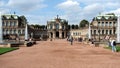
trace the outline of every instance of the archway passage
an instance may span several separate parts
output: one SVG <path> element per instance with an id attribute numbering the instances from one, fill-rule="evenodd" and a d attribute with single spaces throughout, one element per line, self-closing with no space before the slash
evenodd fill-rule
<path id="1" fill-rule="evenodd" d="M 64 32 L 62 32 L 62 38 L 64 38 Z"/>
<path id="2" fill-rule="evenodd" d="M 51 31 L 50 35 L 52 39 L 53 37 L 53 33 Z"/>
<path id="3" fill-rule="evenodd" d="M 59 32 L 56 32 L 56 38 L 59 38 Z"/>

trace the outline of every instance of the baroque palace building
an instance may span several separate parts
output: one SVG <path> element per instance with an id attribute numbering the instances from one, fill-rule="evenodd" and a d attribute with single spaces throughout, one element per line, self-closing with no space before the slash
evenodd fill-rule
<path id="1" fill-rule="evenodd" d="M 57 18 L 53 19 L 54 20 L 47 21 L 47 29 L 49 38 L 55 38 L 53 39 L 58 38 L 66 38 L 67 37 L 68 29 L 68 21 L 64 19 L 59 18 L 57 14 Z"/>
<path id="2" fill-rule="evenodd" d="M 15 14 L 4 14 L 6 15 L 2 15 L 1 19 L 2 17 L 2 23 L 3 27 L 2 25 L 3 29 L 3 38 L 6 39 L 16 39 L 18 36 L 20 39 L 24 39 L 25 33 L 25 26 L 27 23 L 27 18 L 26 20 L 25 16 L 19 16 Z"/>
<path id="3" fill-rule="evenodd" d="M 108 14 L 101 14 L 96 17 L 94 17 L 91 23 L 91 35 L 92 39 L 97 40 L 95 41 L 99 41 L 105 39 L 106 35 L 107 36 L 114 38 L 116 37 L 116 31 L 117 27 L 116 29 L 117 25 L 117 17 L 114 13 L 110 13 Z"/>

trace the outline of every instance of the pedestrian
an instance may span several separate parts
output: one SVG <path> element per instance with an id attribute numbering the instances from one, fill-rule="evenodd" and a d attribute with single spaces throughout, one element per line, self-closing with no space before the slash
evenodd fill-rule
<path id="1" fill-rule="evenodd" d="M 71 41 L 71 45 L 73 45 L 73 37 L 71 35 L 70 43 Z"/>
<path id="2" fill-rule="evenodd" d="M 116 52 L 116 41 L 115 40 L 111 40 L 111 42 L 112 52 Z"/>

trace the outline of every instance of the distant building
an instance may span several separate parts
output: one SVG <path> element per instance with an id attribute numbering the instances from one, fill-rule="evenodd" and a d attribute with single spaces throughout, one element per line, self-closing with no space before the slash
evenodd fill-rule
<path id="1" fill-rule="evenodd" d="M 25 35 L 25 26 L 27 23 L 27 18 L 26 20 L 25 16 L 20 16 L 13 14 L 4 14 L 6 15 L 2 15 L 2 19 L 3 31 L 3 35 L 4 39 L 15 39 L 19 37 L 22 41 L 23 40 Z"/>
<path id="2" fill-rule="evenodd" d="M 49 38 L 66 38 L 67 37 L 68 29 L 68 21 L 64 19 L 62 19 L 57 16 L 58 17 L 52 20 L 47 21 L 47 29 Z"/>
<path id="3" fill-rule="evenodd" d="M 35 27 L 31 25 L 29 25 L 29 30 L 30 38 L 32 38 L 36 40 L 47 40 L 48 36 L 47 33 L 47 29 L 45 28 L 43 29 Z"/>
<path id="4" fill-rule="evenodd" d="M 97 41 L 101 41 L 99 40 L 105 39 L 106 35 L 107 36 L 115 38 L 116 37 L 116 33 L 117 21 L 117 15 L 116 17 L 114 13 L 108 13 L 110 14 L 106 14 L 102 15 L 104 14 L 97 15 L 99 16 L 94 17 L 91 23 L 91 32 L 92 38 L 96 40 Z"/>
<path id="5" fill-rule="evenodd" d="M 82 38 L 84 40 L 88 38 L 88 27 L 83 27 L 85 28 L 75 29 L 70 30 L 70 32 L 71 36 L 75 39 Z"/>

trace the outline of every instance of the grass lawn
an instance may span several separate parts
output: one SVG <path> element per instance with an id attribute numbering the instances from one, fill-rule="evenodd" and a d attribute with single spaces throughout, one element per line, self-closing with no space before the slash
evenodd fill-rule
<path id="1" fill-rule="evenodd" d="M 120 46 L 116 46 L 117 52 L 120 52 Z M 104 47 L 107 49 L 113 49 L 110 47 Z"/>
<path id="2" fill-rule="evenodd" d="M 15 50 L 20 48 L 0 48 L 0 55 L 5 53 Z"/>

